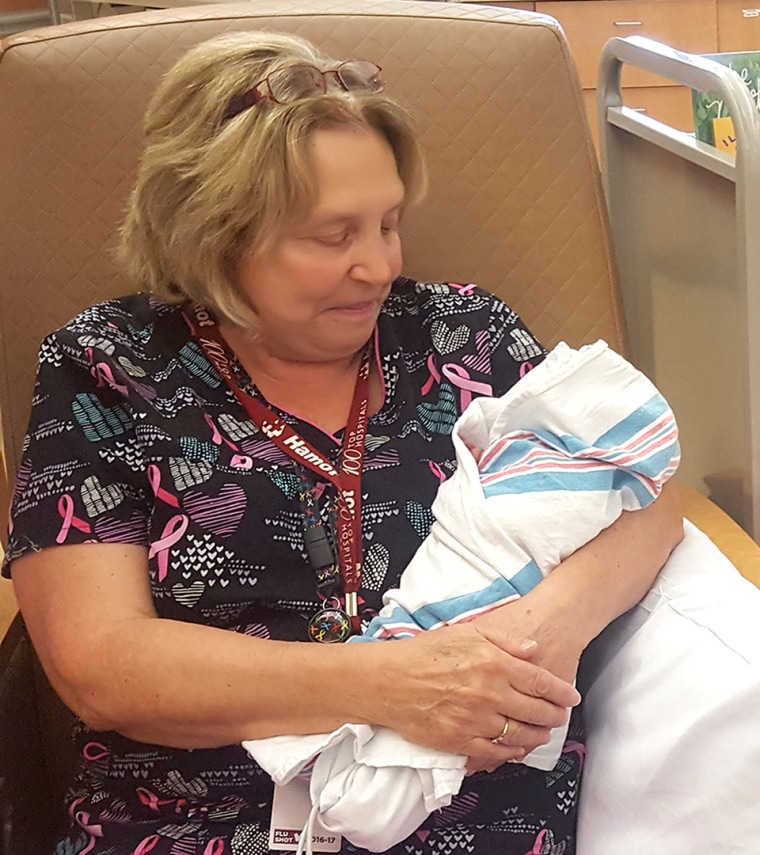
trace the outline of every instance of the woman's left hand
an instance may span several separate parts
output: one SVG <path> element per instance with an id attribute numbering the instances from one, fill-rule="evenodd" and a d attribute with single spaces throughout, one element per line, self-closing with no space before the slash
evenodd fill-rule
<path id="1" fill-rule="evenodd" d="M 683 537 L 683 523 L 678 486 L 671 481 L 666 484 L 659 498 L 645 509 L 623 513 L 618 520 L 562 562 L 529 593 L 478 618 L 473 622 L 486 638 L 503 648 L 507 639 L 512 647 L 530 639 L 537 643 L 529 661 L 574 684 L 581 654 L 593 638 L 618 616 L 636 604 L 648 590 L 673 549 Z M 471 756 L 468 770 L 493 769 L 493 761 Z M 506 709 L 500 710 L 505 717 L 518 722 L 509 744 L 516 745 L 515 736 L 520 737 L 519 717 Z"/>
<path id="2" fill-rule="evenodd" d="M 521 642 L 534 641 L 533 647 L 526 651 L 525 658 L 549 671 L 569 683 L 575 683 L 582 646 L 564 638 L 560 632 L 547 632 L 538 615 L 538 611 L 522 597 L 474 620 L 484 637 L 501 647 L 511 642 L 511 646 L 518 646 Z M 535 729 L 525 728 L 518 718 L 505 709 L 502 713 L 509 722 L 510 746 L 523 748 L 523 757 L 527 755 L 541 744 L 535 742 Z M 494 763 L 493 757 L 480 757 L 470 754 L 466 768 L 468 774 L 483 771 L 493 772 L 502 763 Z M 520 762 L 519 758 L 509 762 Z M 537 637 L 541 638 L 541 642 L 536 642 Z"/>
<path id="3" fill-rule="evenodd" d="M 521 597 L 478 618 L 474 622 L 487 639 L 502 647 L 508 643 L 514 645 L 529 641 L 536 643 L 529 656 L 531 662 L 544 668 L 569 683 L 575 683 L 580 657 L 584 648 L 577 634 L 564 632 L 561 625 L 549 626 L 543 617 L 543 611 L 529 597 Z"/>

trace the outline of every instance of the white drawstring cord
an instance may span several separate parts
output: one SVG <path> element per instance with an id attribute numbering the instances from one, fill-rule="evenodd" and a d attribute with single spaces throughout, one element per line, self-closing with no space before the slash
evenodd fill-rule
<path id="1" fill-rule="evenodd" d="M 313 855 L 313 844 L 314 828 L 318 813 L 318 804 L 313 804 L 306 823 L 301 833 L 297 850 L 295 855 Z"/>

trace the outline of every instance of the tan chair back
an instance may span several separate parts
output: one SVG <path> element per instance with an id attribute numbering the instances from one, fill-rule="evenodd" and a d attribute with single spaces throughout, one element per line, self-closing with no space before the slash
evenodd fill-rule
<path id="1" fill-rule="evenodd" d="M 400 0 L 259 0 L 255 3 L 114 16 L 17 35 L 0 42 L 0 408 L 9 467 L 13 476 L 23 440 L 40 340 L 88 304 L 133 290 L 116 268 L 110 254 L 141 149 L 141 115 L 160 76 L 185 49 L 220 32 L 254 28 L 297 32 L 338 57 L 367 57 L 382 65 L 390 92 L 415 113 L 430 164 L 431 190 L 425 203 L 410 215 L 405 226 L 406 271 L 417 278 L 475 282 L 506 298 L 548 346 L 563 338 L 574 344 L 602 337 L 620 349 L 624 337 L 597 165 L 588 130 L 575 68 L 562 32 L 551 18 L 499 8 Z"/>

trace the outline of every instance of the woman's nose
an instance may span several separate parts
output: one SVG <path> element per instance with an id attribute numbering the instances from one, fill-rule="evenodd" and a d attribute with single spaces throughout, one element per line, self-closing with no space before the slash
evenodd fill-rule
<path id="1" fill-rule="evenodd" d="M 388 237 L 381 234 L 368 237 L 356 242 L 351 272 L 355 278 L 375 284 L 385 285 L 399 274 L 401 263 L 401 257 L 400 248 L 397 237 Z"/>

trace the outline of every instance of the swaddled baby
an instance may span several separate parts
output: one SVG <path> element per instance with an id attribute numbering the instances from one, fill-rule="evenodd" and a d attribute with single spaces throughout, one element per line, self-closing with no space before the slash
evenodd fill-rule
<path id="1" fill-rule="evenodd" d="M 453 439 L 458 461 L 456 473 L 440 487 L 432 510 L 437 521 L 402 575 L 399 587 L 386 592 L 383 609 L 354 643 L 402 638 L 481 615 L 529 592 L 563 560 L 614 522 L 623 510 L 633 511 L 650 505 L 677 468 L 680 459 L 676 424 L 671 408 L 648 379 L 601 341 L 576 351 L 562 343 L 501 398 L 476 398 L 455 425 Z M 313 813 L 325 827 L 370 850 L 383 851 L 411 834 L 430 812 L 449 804 L 464 778 L 466 758 L 414 745 L 387 728 L 348 724 L 331 734 L 258 740 L 242 744 L 278 784 L 286 783 L 308 769 Z M 549 743 L 530 753 L 522 762 L 543 769 L 552 769 L 561 754 L 566 728 L 556 728 Z"/>

